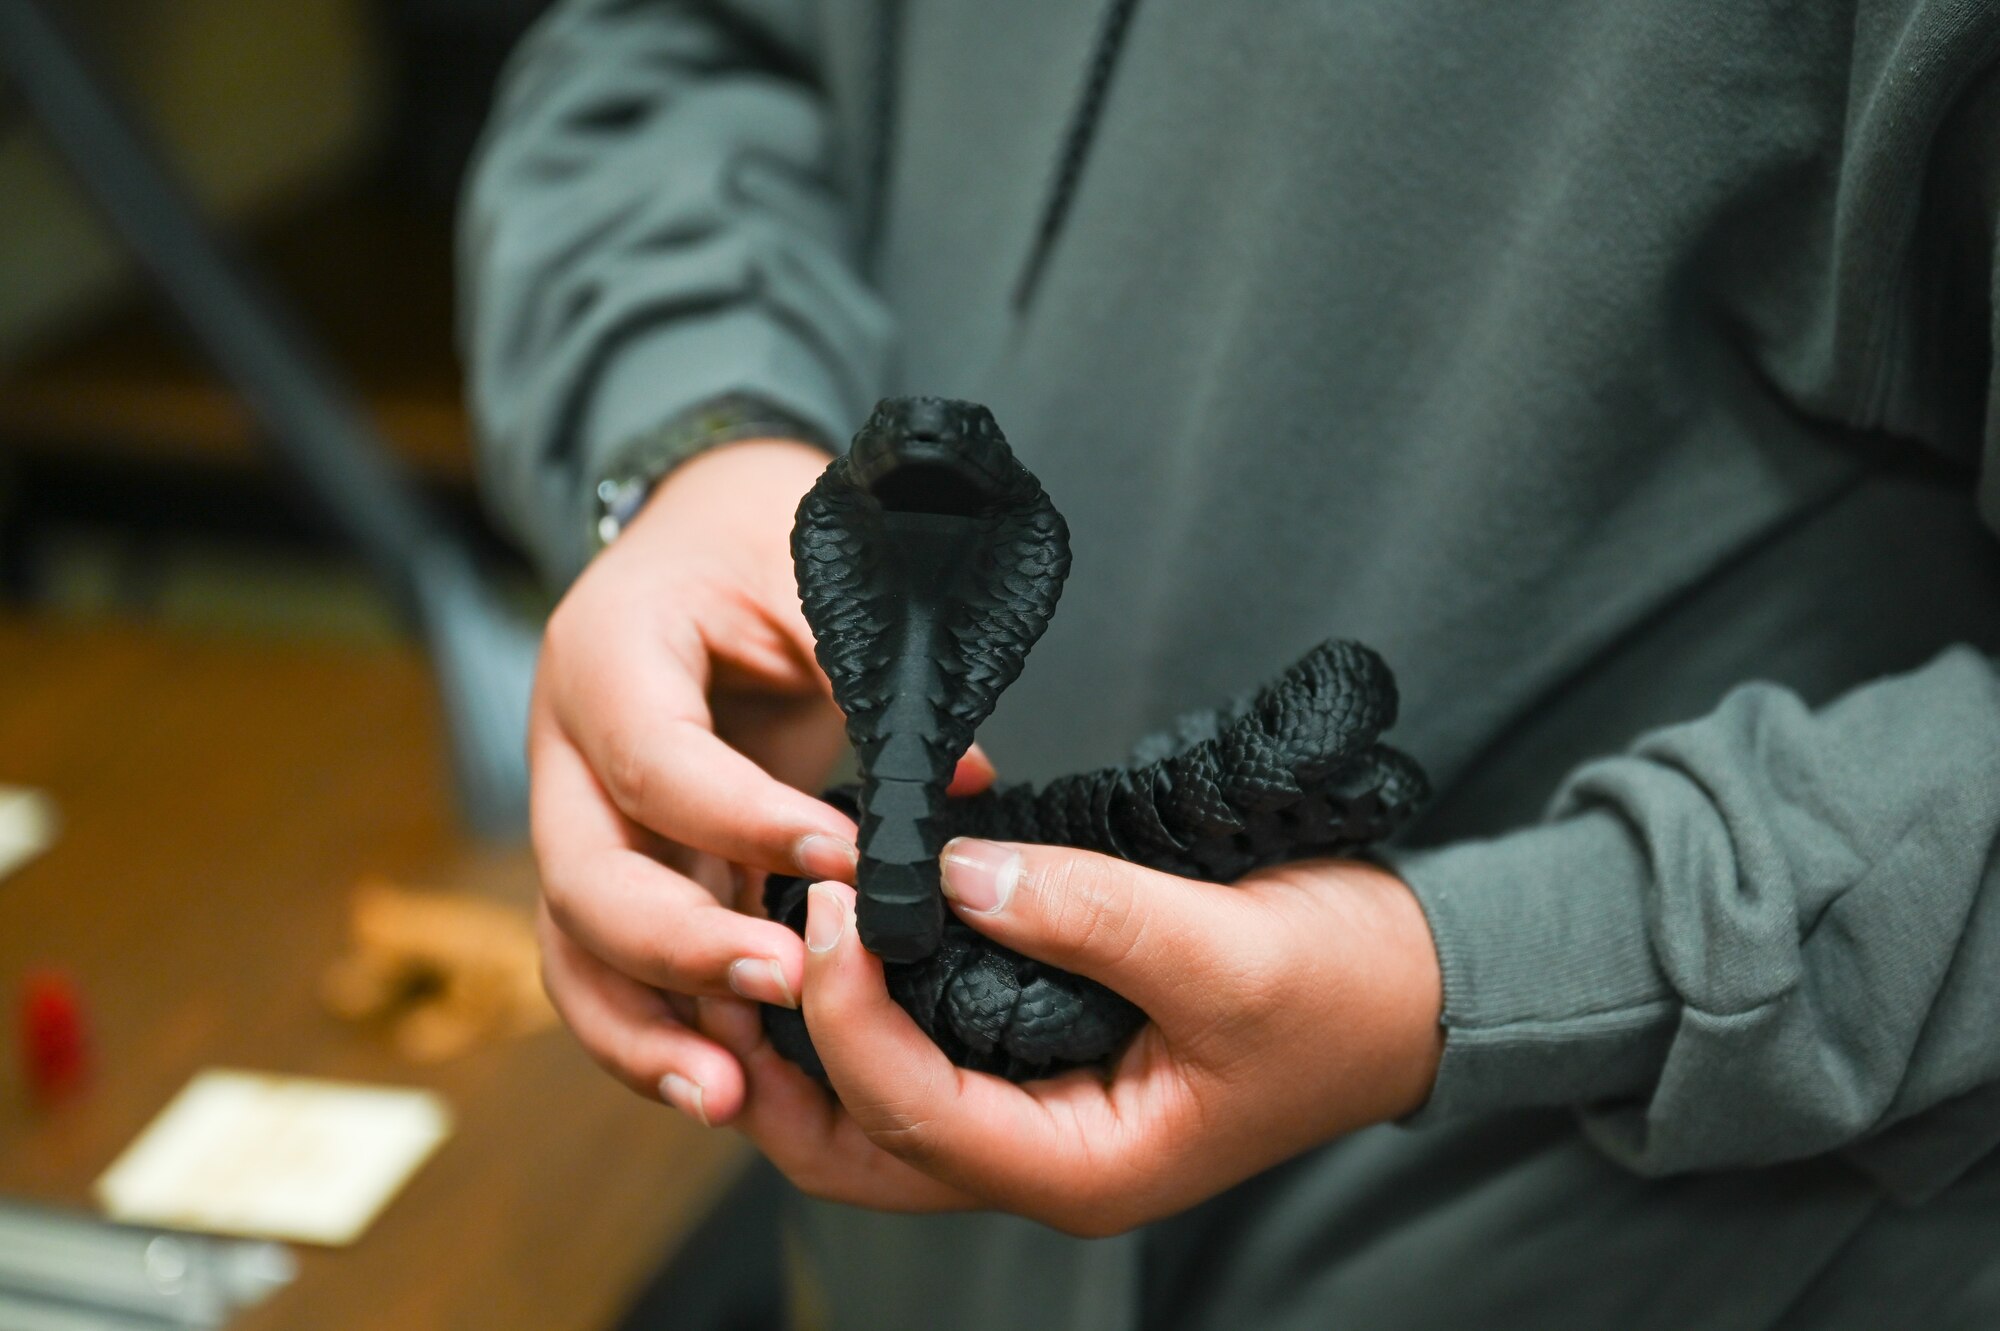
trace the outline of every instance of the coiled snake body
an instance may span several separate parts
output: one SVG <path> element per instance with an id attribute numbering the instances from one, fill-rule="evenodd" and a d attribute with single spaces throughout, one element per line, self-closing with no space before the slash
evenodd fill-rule
<path id="1" fill-rule="evenodd" d="M 1303 857 L 1350 854 L 1395 832 L 1428 794 L 1424 773 L 1410 757 L 1376 739 L 1395 719 L 1397 696 L 1390 671 L 1366 646 L 1339 640 L 1322 643 L 1266 687 L 1222 709 L 1191 714 L 1137 745 L 1129 765 L 947 801 L 944 792 L 957 762 L 1051 619 L 1069 564 L 1067 528 L 1033 475 L 1016 460 L 990 414 L 977 404 L 919 397 L 884 401 L 801 503 L 792 542 L 803 607 L 861 765 L 862 784 L 828 792 L 860 824 L 857 925 L 863 943 L 883 958 L 891 994 L 957 1064 L 1019 1081 L 1105 1060 L 1146 1020 L 1135 1006 L 1101 985 L 995 945 L 943 909 L 937 856 L 956 835 L 1085 848 L 1186 877 L 1227 883 L 1260 866 Z M 799 1012 L 767 1006 L 765 1027 L 779 1051 L 825 1080 Z M 764 889 L 768 914 L 802 933 L 807 881 L 773 876 Z"/>

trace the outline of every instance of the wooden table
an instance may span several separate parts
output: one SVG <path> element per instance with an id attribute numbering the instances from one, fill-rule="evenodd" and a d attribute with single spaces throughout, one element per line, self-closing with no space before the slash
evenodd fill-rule
<path id="1" fill-rule="evenodd" d="M 412 884 L 480 888 L 525 900 L 533 875 L 525 853 L 470 844 L 451 825 L 433 698 L 420 660 L 406 652 L 181 636 L 0 619 L 0 782 L 42 786 L 58 801 L 65 826 L 53 851 L 0 883 L 0 982 L 9 1000 L 29 967 L 60 966 L 79 982 L 95 1032 L 96 1079 L 81 1100 L 43 1113 L 28 1105 L 9 1032 L 0 1045 L 0 1193 L 86 1207 L 91 1182 L 195 1070 L 216 1065 L 434 1088 L 453 1106 L 458 1130 L 355 1246 L 340 1250 L 299 1249 L 301 1278 L 240 1322 L 244 1328 L 597 1328 L 613 1322 L 629 1294 L 710 1203 L 742 1158 L 737 1146 L 613 1085 L 560 1030 L 487 1047 L 433 1068 L 400 1063 L 381 1036 L 327 1016 L 315 996 L 320 971 L 341 944 L 347 888 L 372 872 Z"/>

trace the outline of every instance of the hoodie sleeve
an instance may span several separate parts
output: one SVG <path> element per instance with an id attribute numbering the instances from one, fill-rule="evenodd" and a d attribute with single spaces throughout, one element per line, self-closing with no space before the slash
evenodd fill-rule
<path id="1" fill-rule="evenodd" d="M 827 440 L 844 439 L 877 396 L 893 334 L 885 309 L 860 278 L 828 109 L 812 72 L 812 12 L 805 0 L 723 4 L 646 0 L 564 0 L 537 24 L 509 65 L 467 186 L 460 223 L 461 333 L 488 502 L 558 585 L 574 576 L 589 555 L 595 484 L 618 470 L 637 438 L 723 397 L 755 400 Z"/>
<path id="2" fill-rule="evenodd" d="M 1743 686 L 1707 718 L 1647 735 L 1627 753 L 1585 766 L 1566 783 L 1546 824 L 1498 839 L 1405 856 L 1399 866 L 1426 908 L 1445 968 L 1446 1055 L 1426 1118 L 1530 1104 L 1582 1104 L 1591 1135 L 1615 1157 L 1643 1173 L 1753 1166 L 1856 1147 L 1864 1165 L 1879 1156 L 1894 1190 L 1921 1196 L 2000 1143 L 2000 1112 L 1953 1132 L 1956 1146 L 1874 1136 L 2000 1081 L 2000 764 L 2000 677 L 1987 657 L 1956 647 L 1914 673 L 1869 685 L 1815 713 L 1779 687 Z"/>
<path id="3" fill-rule="evenodd" d="M 1764 1164 L 1839 1153 L 1900 1200 L 1921 1200 L 2000 1144 L 2000 673 L 1990 656 L 1961 644 L 1910 674 L 1871 682 L 1815 711 L 1774 685 L 1741 686 L 1707 716 L 1641 737 L 1624 753 L 1587 764 L 1564 781 L 1543 823 L 1496 839 L 1394 856 L 1432 923 L 1445 976 L 1446 1053 L 1432 1099 L 1415 1121 L 1529 1105 L 1579 1105 L 1588 1134 L 1619 1162 L 1648 1175 Z M 1890 30 L 1883 75 L 1857 90 L 1846 174 L 1852 190 L 1838 237 L 1846 252 L 1817 362 L 1773 368 L 1797 400 L 1892 437 L 1921 440 L 1974 465 L 1974 501 L 1990 527 L 2000 523 L 2000 325 L 2000 81 L 1992 72 L 2000 28 L 1965 6 L 1931 6 L 1965 19 L 1956 29 Z"/>

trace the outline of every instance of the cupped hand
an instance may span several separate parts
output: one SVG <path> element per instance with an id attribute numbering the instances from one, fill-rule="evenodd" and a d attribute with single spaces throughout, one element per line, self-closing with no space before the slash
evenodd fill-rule
<path id="1" fill-rule="evenodd" d="M 799 498 L 825 468 L 827 454 L 800 442 L 758 439 L 727 445 L 685 463 L 664 481 L 620 538 L 586 569 L 549 620 L 530 719 L 531 827 L 543 885 L 538 921 L 545 985 L 561 1017 L 596 1061 L 641 1094 L 663 1098 L 702 1123 L 724 1124 L 744 1103 L 744 1077 L 736 1057 L 692 1027 L 696 999 L 725 996 L 796 1006 L 806 955 L 796 934 L 759 916 L 760 881 L 767 871 L 852 880 L 854 823 L 814 796 L 842 748 L 842 722 L 817 665 L 793 578 L 788 538 Z M 972 787 L 990 779 L 990 768 L 975 753 L 961 774 Z"/>
<path id="2" fill-rule="evenodd" d="M 953 1066 L 885 992 L 881 963 L 859 944 L 853 924 L 853 891 L 839 882 L 816 883 L 809 895 L 803 1013 L 839 1102 L 775 1053 L 749 1003 L 703 1002 L 700 1024 L 741 1059 L 749 1089 L 737 1125 L 801 1188 L 818 1196 L 887 1210 L 1001 1208 L 1083 1236 L 1115 1233 L 1183 1209 L 1281 1161 L 1346 1132 L 1415 1111 L 1428 1095 L 1442 1050 L 1441 986 L 1434 944 L 1416 899 L 1392 873 L 1354 861 L 1309 861 L 1260 872 L 1228 887 L 1172 877 L 1084 851 L 960 840 L 946 848 L 944 881 L 958 915 L 995 942 L 1102 982 L 1141 1006 L 1152 1018 L 1112 1067 L 1018 1085 Z"/>
<path id="3" fill-rule="evenodd" d="M 735 1058 L 687 1025 L 692 997 L 735 993 L 769 1002 L 794 1002 L 803 978 L 804 949 L 790 930 L 736 909 L 746 877 L 729 866 L 852 877 L 854 825 L 800 787 L 814 787 L 838 752 L 841 721 L 815 663 L 791 579 L 787 542 L 792 510 L 826 463 L 825 454 L 802 443 L 765 439 L 733 444 L 692 459 L 664 480 L 620 538 L 585 570 L 549 619 L 530 718 L 531 826 L 543 884 L 540 920 L 545 985 L 560 1014 L 595 1059 L 642 1094 L 666 1097 L 703 1121 L 724 1121 L 742 1101 L 743 1081 Z"/>

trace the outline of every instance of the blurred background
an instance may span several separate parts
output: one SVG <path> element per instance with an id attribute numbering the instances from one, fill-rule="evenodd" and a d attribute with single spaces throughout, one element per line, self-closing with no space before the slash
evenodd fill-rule
<path id="1" fill-rule="evenodd" d="M 124 100 L 220 236 L 243 252 L 324 350 L 397 454 L 440 500 L 476 525 L 467 435 L 452 337 L 451 228 L 455 191 L 504 52 L 539 7 L 537 0 L 102 0 L 43 0 L 89 57 L 96 75 Z M 6 530 L 9 590 L 18 601 L 65 615 L 146 615 L 158 621 L 383 640 L 398 630 L 380 592 L 333 544 L 317 506 L 299 501 L 236 395 L 180 331 L 130 251 L 106 226 L 17 95 L 0 106 L 0 436 L 8 453 Z"/>
<path id="2" fill-rule="evenodd" d="M 455 194 L 502 60 L 542 0 L 0 0 L 0 839 L 0 977 L 14 1011 L 0 1068 L 0 1325 L 565 1328 L 699 1324 L 704 1236 L 728 1233 L 714 1206 L 743 1163 L 734 1148 L 612 1084 L 557 1031 L 536 984 L 528 916 L 534 869 L 521 841 L 520 717 L 544 594 L 479 513 L 454 340 L 451 250 Z M 284 1229 L 259 1187 L 293 1210 L 318 1195 L 284 1171 L 304 1155 L 304 1109 L 270 1131 L 290 1144 L 261 1165 L 253 1127 L 211 1131 L 207 1157 L 149 1128 L 195 1078 L 218 1071 L 393 1090 L 437 1136 L 344 1243 Z M 117 1185 L 141 1136 L 180 1192 L 163 1217 Z M 98 1229 L 106 1211 L 137 1228 Z"/>

